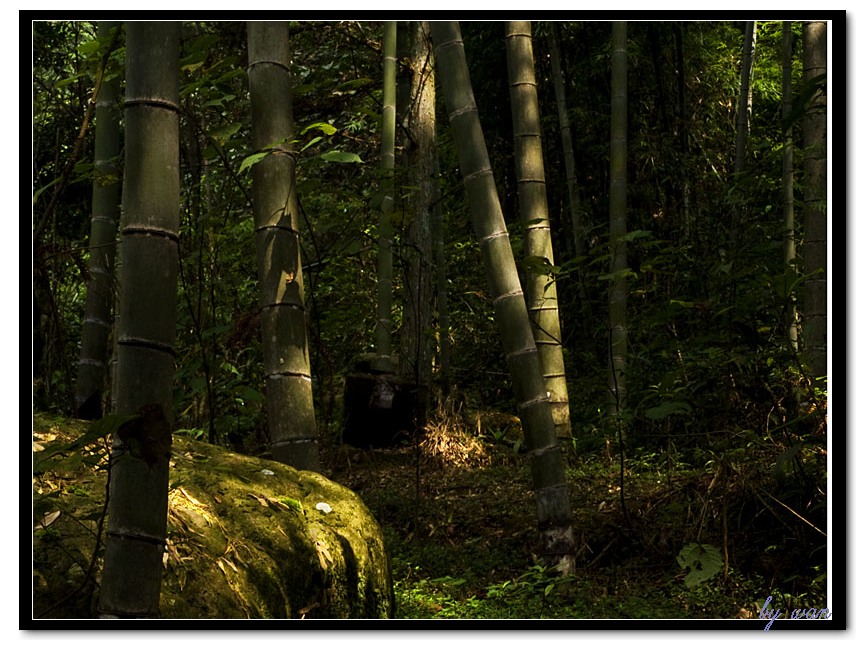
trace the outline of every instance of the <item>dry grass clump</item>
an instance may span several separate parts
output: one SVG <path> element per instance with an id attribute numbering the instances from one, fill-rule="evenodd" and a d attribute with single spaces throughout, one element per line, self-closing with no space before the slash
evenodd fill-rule
<path id="1" fill-rule="evenodd" d="M 421 453 L 425 462 L 433 463 L 441 467 L 448 466 L 471 468 L 485 467 L 490 465 L 491 459 L 489 452 L 481 440 L 464 426 L 461 418 L 455 414 L 440 409 L 425 428 L 425 434 L 420 444 Z"/>

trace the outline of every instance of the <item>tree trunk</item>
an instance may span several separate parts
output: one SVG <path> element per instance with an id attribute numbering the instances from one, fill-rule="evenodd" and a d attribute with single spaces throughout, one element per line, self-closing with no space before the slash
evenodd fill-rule
<path id="1" fill-rule="evenodd" d="M 506 43 L 514 134 L 516 170 L 520 215 L 525 229 L 526 287 L 526 301 L 546 385 L 558 439 L 569 439 L 571 435 L 567 384 L 562 349 L 556 284 L 549 270 L 555 263 L 551 237 L 541 139 L 541 128 L 535 76 L 530 22 L 507 22 L 506 27 Z"/>
<path id="2" fill-rule="evenodd" d="M 112 322 L 111 314 L 114 297 L 114 264 L 116 248 L 116 232 L 120 211 L 120 117 L 118 107 L 120 91 L 120 78 L 106 78 L 106 70 L 102 69 L 95 109 L 95 132 L 94 171 L 96 176 L 93 185 L 91 228 L 89 243 L 89 273 L 75 398 L 78 417 L 85 419 L 98 419 L 102 417 L 102 402 L 108 357 L 108 343 Z M 103 21 L 98 26 L 99 39 L 107 39 L 114 30 L 120 30 L 120 23 Z"/>
<path id="3" fill-rule="evenodd" d="M 737 126 L 736 149 L 734 167 L 734 173 L 737 178 L 743 171 L 750 131 L 752 100 L 751 84 L 753 65 L 753 60 L 756 42 L 756 30 L 754 21 L 746 21 L 743 45 L 740 91 L 737 112 Z"/>
<path id="4" fill-rule="evenodd" d="M 109 617 L 157 617 L 166 530 L 169 459 L 173 413 L 172 394 L 176 316 L 179 212 L 179 185 L 178 68 L 180 25 L 176 22 L 142 22 L 127 23 L 127 57 L 125 119 L 125 207 L 121 220 L 120 302 L 118 312 L 116 410 L 119 415 L 140 415 L 119 429 L 113 441 L 107 538 L 99 608 L 100 614 Z"/>
<path id="5" fill-rule="evenodd" d="M 627 351 L 627 328 L 626 323 L 628 263 L 625 236 L 627 232 L 627 79 L 627 22 L 617 21 L 613 23 L 612 50 L 612 80 L 610 180 L 610 243 L 612 254 L 610 271 L 611 279 L 609 294 L 610 328 L 610 373 L 609 386 L 611 398 L 611 413 L 616 418 L 625 406 L 626 396 L 626 384 L 625 375 Z"/>
<path id="6" fill-rule="evenodd" d="M 474 228 L 478 237 L 495 310 L 495 317 L 507 358 L 531 462 L 532 483 L 535 495 L 541 542 L 540 554 L 546 563 L 565 573 L 573 573 L 575 551 L 568 491 L 563 464 L 532 330 L 495 184 L 472 90 L 459 25 L 455 22 L 434 22 L 432 32 L 445 100 L 469 203 Z"/>
<path id="7" fill-rule="evenodd" d="M 556 23 L 550 23 L 548 35 L 548 41 L 558 115 L 559 125 L 566 176 L 568 202 L 571 218 L 571 222 L 575 256 L 581 256 L 585 249 L 583 232 L 584 226 L 581 219 L 579 199 L 576 182 L 575 160 L 570 121 L 568 114 L 563 72 L 561 66 Z"/>
<path id="8" fill-rule="evenodd" d="M 436 177 L 433 187 L 433 202 L 431 227 L 433 242 L 433 253 L 435 269 L 436 301 L 436 308 L 438 324 L 438 380 L 444 397 L 448 397 L 450 390 L 450 369 L 451 355 L 450 326 L 447 281 L 448 276 L 447 265 L 447 256 L 445 250 L 445 228 L 439 180 L 440 167 L 437 153 L 434 166 Z"/>
<path id="9" fill-rule="evenodd" d="M 294 126 L 291 105 L 288 29 L 287 22 L 248 22 L 249 78 L 253 149 L 259 151 L 271 149 L 271 153 L 253 167 L 253 200 L 258 268 L 262 337 L 267 390 L 268 422 L 274 459 L 301 469 L 318 470 L 319 462 L 306 327 L 299 229 L 299 208 L 295 188 Z"/>
<path id="10" fill-rule="evenodd" d="M 392 216 L 394 201 L 394 182 L 393 178 L 394 162 L 396 111 L 396 52 L 397 22 L 389 21 L 384 24 L 383 55 L 383 96 L 381 158 L 382 180 L 382 200 L 378 236 L 377 318 L 376 331 L 376 358 L 374 362 L 375 369 L 382 372 L 393 372 L 392 361 L 392 330 L 393 262 L 392 254 L 393 240 L 393 229 Z"/>
<path id="11" fill-rule="evenodd" d="M 803 125 L 804 152 L 803 259 L 807 278 L 803 282 L 803 304 L 802 309 L 804 349 L 809 368 L 817 386 L 826 388 L 827 362 L 827 170 L 826 162 L 827 144 L 826 94 L 818 89 L 807 109 Z M 827 65 L 827 21 L 808 21 L 803 24 L 804 53 L 803 74 L 806 90 L 812 82 L 820 86 L 826 83 Z"/>
<path id="12" fill-rule="evenodd" d="M 689 163 L 690 159 L 688 139 L 688 126 L 690 121 L 687 113 L 686 88 L 686 75 L 683 39 L 683 25 L 680 21 L 676 26 L 674 32 L 677 76 L 678 114 L 679 119 L 678 130 L 680 164 L 679 167 L 682 204 L 683 241 L 688 242 L 695 238 L 696 230 L 690 207 L 690 174 Z"/>
<path id="13" fill-rule="evenodd" d="M 558 27 L 556 23 L 549 23 L 548 41 L 558 115 L 559 126 L 566 177 L 567 192 L 575 257 L 580 258 L 585 254 L 585 228 L 576 179 L 576 170 L 575 155 L 570 120 L 568 116 L 567 99 L 559 50 L 559 45 L 557 33 Z M 591 338 L 590 324 L 592 319 L 591 307 L 585 283 L 585 274 L 581 266 L 577 273 L 577 279 L 581 319 L 580 328 L 584 341 Z"/>
<path id="14" fill-rule="evenodd" d="M 432 208 L 435 178 L 435 100 L 432 52 L 428 22 L 410 22 L 409 27 L 409 55 L 407 60 L 411 75 L 409 104 L 404 120 L 406 137 L 404 145 L 405 162 L 408 172 L 407 224 L 402 249 L 406 272 L 399 374 L 404 381 L 413 385 L 418 392 L 417 422 L 422 425 L 425 418 L 432 371 L 432 245 L 430 212 Z"/>
<path id="15" fill-rule="evenodd" d="M 785 272 L 794 265 L 796 255 L 793 162 L 793 130 L 788 121 L 792 110 L 792 30 L 790 21 L 784 21 L 782 28 L 783 51 L 782 56 L 782 120 L 787 126 L 784 136 L 782 163 L 782 183 L 784 226 L 783 258 Z M 789 342 L 794 350 L 798 348 L 798 328 L 795 296 L 791 293 L 787 302 L 786 322 Z"/>

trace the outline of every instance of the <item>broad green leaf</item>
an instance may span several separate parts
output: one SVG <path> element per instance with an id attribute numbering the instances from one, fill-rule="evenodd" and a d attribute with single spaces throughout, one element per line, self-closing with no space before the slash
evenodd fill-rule
<path id="1" fill-rule="evenodd" d="M 553 267 L 550 262 L 546 257 L 538 256 L 527 256 L 522 261 L 522 266 L 524 270 L 530 273 L 540 275 L 550 275 L 553 271 Z"/>
<path id="2" fill-rule="evenodd" d="M 34 472 L 50 470 L 55 472 L 66 471 L 73 471 L 79 467 L 84 460 L 80 453 L 74 451 L 95 443 L 111 434 L 115 433 L 122 424 L 137 417 L 133 415 L 125 416 L 116 414 L 112 414 L 90 424 L 86 432 L 70 443 L 55 441 L 45 446 L 43 450 L 35 453 L 33 462 Z M 58 459 L 53 457 L 73 451 L 70 457 Z"/>
<path id="3" fill-rule="evenodd" d="M 204 107 L 222 107 L 236 99 L 236 95 L 232 94 L 227 94 L 223 96 L 208 101 L 203 104 Z"/>
<path id="4" fill-rule="evenodd" d="M 59 456 L 58 458 L 52 459 L 49 469 L 53 472 L 60 475 L 77 473 L 80 469 L 83 462 L 83 455 L 79 452 L 74 452 L 67 456 Z"/>
<path id="5" fill-rule="evenodd" d="M 802 448 L 802 443 L 798 443 L 780 453 L 777 457 L 773 473 L 776 481 L 781 482 L 786 474 L 788 473 L 788 469 L 792 472 L 796 458 L 799 454 Z"/>
<path id="6" fill-rule="evenodd" d="M 223 144 L 232 136 L 240 130 L 241 126 L 240 122 L 236 122 L 213 131 L 209 135 L 214 139 Z"/>
<path id="7" fill-rule="evenodd" d="M 73 169 L 76 176 L 80 177 L 84 177 L 92 173 L 94 169 L 94 164 L 90 161 L 84 160 L 86 161 L 80 161 L 75 164 Z"/>
<path id="8" fill-rule="evenodd" d="M 188 47 L 191 53 L 200 53 L 208 50 L 219 41 L 219 37 L 214 34 L 205 34 L 194 39 Z M 188 57 L 188 58 L 192 58 L 192 54 Z"/>
<path id="9" fill-rule="evenodd" d="M 684 402 L 670 401 L 672 402 L 665 402 L 659 405 L 646 410 L 645 415 L 650 419 L 661 419 L 676 414 L 688 414 L 692 412 L 691 406 Z"/>
<path id="10" fill-rule="evenodd" d="M 206 338 L 207 337 L 224 334 L 232 330 L 232 326 L 227 324 L 218 325 L 205 329 L 202 333 L 202 337 Z"/>
<path id="11" fill-rule="evenodd" d="M 263 402 L 265 398 L 262 393 L 249 386 L 243 385 L 237 387 L 237 395 L 246 401 L 259 402 Z"/>
<path id="12" fill-rule="evenodd" d="M 205 84 L 204 80 L 199 79 L 181 87 L 180 93 L 180 97 L 183 98 L 195 92 Z"/>
<path id="13" fill-rule="evenodd" d="M 357 154 L 353 153 L 334 150 L 323 154 L 319 157 L 325 162 L 348 163 L 363 163 L 362 159 Z"/>
<path id="14" fill-rule="evenodd" d="M 84 42 L 79 45 L 78 49 L 82 54 L 86 55 L 98 52 L 101 46 L 99 39 L 95 39 L 93 40 Z"/>
<path id="15" fill-rule="evenodd" d="M 190 379 L 190 385 L 192 395 L 203 393 L 207 385 L 204 377 L 197 376 Z"/>
<path id="16" fill-rule="evenodd" d="M 632 278 L 636 278 L 637 276 L 629 267 L 624 269 L 620 269 L 614 272 L 606 274 L 601 275 L 597 278 L 600 280 L 614 280 Z"/>
<path id="17" fill-rule="evenodd" d="M 684 579 L 686 587 L 692 588 L 712 578 L 723 568 L 724 564 L 720 551 L 712 545 L 697 543 L 691 543 L 683 547 L 676 559 L 680 567 L 689 570 Z"/>
<path id="18" fill-rule="evenodd" d="M 111 414 L 103 418 L 92 423 L 85 434 L 70 444 L 70 448 L 77 448 L 91 444 L 102 438 L 114 433 L 125 423 L 133 419 L 138 416 L 132 415 Z"/>
<path id="19" fill-rule="evenodd" d="M 651 231 L 643 230 L 634 230 L 636 231 L 631 231 L 620 237 L 618 241 L 623 242 L 629 242 L 634 240 L 651 236 Z"/>
<path id="20" fill-rule="evenodd" d="M 76 516 L 76 519 L 83 521 L 97 521 L 101 519 L 105 514 L 101 508 L 99 508 Z"/>
<path id="21" fill-rule="evenodd" d="M 827 78 L 827 74 L 819 74 L 802 83 L 799 93 L 794 97 L 791 110 L 787 117 L 783 119 L 780 125 L 781 130 L 785 131 L 810 112 L 815 112 L 820 109 L 820 105 L 813 104 L 813 99 L 821 94 L 825 94 L 825 90 Z"/>

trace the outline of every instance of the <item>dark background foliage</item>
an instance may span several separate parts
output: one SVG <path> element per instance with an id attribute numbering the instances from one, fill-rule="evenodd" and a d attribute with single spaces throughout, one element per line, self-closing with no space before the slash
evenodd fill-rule
<path id="1" fill-rule="evenodd" d="M 759 22 L 753 88 L 753 120 L 745 174 L 733 176 L 735 122 L 743 23 L 666 21 L 629 24 L 628 67 L 628 260 L 631 270 L 628 318 L 627 470 L 656 475 L 670 490 L 631 514 L 637 519 L 662 512 L 647 535 L 677 518 L 694 538 L 737 547 L 736 566 L 792 593 L 820 593 L 825 581 L 825 551 L 826 503 L 825 395 L 816 389 L 786 337 L 785 318 L 792 307 L 790 285 L 801 279 L 801 266 L 786 267 L 782 258 L 781 145 L 781 22 Z M 241 164 L 250 153 L 245 27 L 237 22 L 184 22 L 181 80 L 181 280 L 177 337 L 176 420 L 179 433 L 253 454 L 267 452 L 249 176 Z M 341 447 L 343 380 L 360 354 L 373 350 L 375 318 L 376 242 L 380 179 L 378 160 L 381 113 L 381 23 L 374 22 L 291 23 L 293 98 L 299 153 L 297 186 L 302 208 L 303 255 L 315 404 L 325 458 L 336 458 Z M 535 23 L 534 49 L 573 430 L 568 452 L 573 471 L 590 461 L 611 469 L 619 459 L 605 430 L 609 338 L 607 312 L 610 93 L 609 22 L 558 22 L 584 232 L 584 254 L 574 252 L 547 38 L 553 23 Z M 33 392 L 34 410 L 70 414 L 86 286 L 92 164 L 92 128 L 82 129 L 96 71 L 106 51 L 92 22 L 33 22 Z M 463 194 L 454 150 L 443 106 L 438 121 L 451 326 L 453 395 L 442 407 L 484 442 L 502 443 L 508 426 L 488 425 L 479 412 L 514 413 L 510 387 Z M 504 212 L 518 258 L 521 247 L 502 22 L 469 22 L 462 25 L 472 82 Z M 676 492 L 676 477 L 696 477 L 687 489 L 723 491 L 717 515 L 694 517 L 686 488 Z M 801 25 L 794 22 L 793 96 L 801 94 Z M 623 562 L 646 539 L 636 535 L 608 556 Z M 123 38 L 109 58 L 109 70 L 122 76 Z M 793 122 L 797 169 L 801 169 L 801 121 Z M 394 322 L 399 327 L 402 287 L 396 273 Z M 401 237 L 397 226 L 395 269 L 401 269 Z M 334 152 L 356 155 L 356 162 L 334 162 Z M 782 502 L 811 524 L 804 525 L 775 502 Z M 801 173 L 797 172 L 796 202 L 801 209 Z"/>

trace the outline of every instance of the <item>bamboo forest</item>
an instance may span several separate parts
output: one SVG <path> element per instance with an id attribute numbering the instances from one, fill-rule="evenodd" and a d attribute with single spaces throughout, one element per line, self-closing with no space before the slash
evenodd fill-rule
<path id="1" fill-rule="evenodd" d="M 845 472 L 829 422 L 831 169 L 832 106 L 845 105 L 834 93 L 831 52 L 844 46 L 844 12 L 826 12 L 836 20 L 588 20 L 32 21 L 32 332 L 31 571 L 21 609 L 22 627 L 166 626 L 169 620 L 293 619 L 298 627 L 324 619 L 387 620 L 570 621 L 601 627 L 674 620 L 753 630 L 844 627 L 844 488 L 830 470 Z"/>

